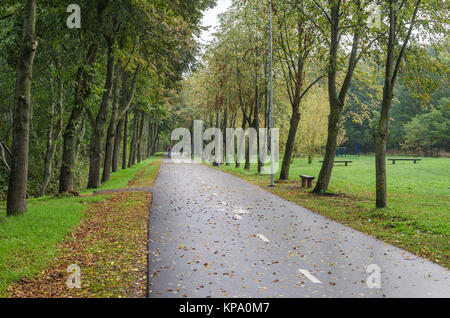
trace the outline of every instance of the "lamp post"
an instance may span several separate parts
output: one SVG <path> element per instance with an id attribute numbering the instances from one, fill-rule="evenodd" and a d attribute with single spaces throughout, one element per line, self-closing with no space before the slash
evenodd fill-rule
<path id="1" fill-rule="evenodd" d="M 272 134 L 274 126 L 273 115 L 273 52 L 272 29 L 272 0 L 268 0 L 269 4 L 269 10 L 270 32 L 270 107 L 270 137 L 271 143 L 270 141 L 271 161 L 271 182 L 270 187 L 274 187 L 274 142 Z"/>
<path id="2" fill-rule="evenodd" d="M 219 169 L 221 165 L 220 160 L 221 162 L 221 147 L 222 139 L 219 138 L 217 155 L 216 158 Z M 219 96 L 218 111 L 217 115 L 218 119 L 218 126 L 219 136 L 221 133 L 221 124 L 220 119 L 221 121 L 220 114 L 220 90 L 219 92 Z"/>

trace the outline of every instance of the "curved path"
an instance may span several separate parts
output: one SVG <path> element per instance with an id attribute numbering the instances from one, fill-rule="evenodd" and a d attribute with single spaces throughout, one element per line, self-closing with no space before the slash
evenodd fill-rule
<path id="1" fill-rule="evenodd" d="M 165 159 L 154 186 L 149 231 L 149 297 L 363 297 L 450 297 L 449 274 L 447 269 L 326 218 L 263 190 L 229 174 L 198 164 L 174 164 Z M 376 288 L 377 280 L 376 269 L 378 265 L 381 288 Z M 374 288 L 369 289 L 368 280 Z"/>

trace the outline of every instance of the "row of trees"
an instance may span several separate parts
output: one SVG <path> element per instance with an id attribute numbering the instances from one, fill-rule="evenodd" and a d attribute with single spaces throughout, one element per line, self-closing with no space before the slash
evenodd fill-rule
<path id="1" fill-rule="evenodd" d="M 60 193 L 72 193 L 83 179 L 88 165 L 87 188 L 97 188 L 111 177 L 111 172 L 118 171 L 120 163 L 126 168 L 150 155 L 154 150 L 162 123 L 167 115 L 164 110 L 171 93 L 182 79 L 182 74 L 193 66 L 198 48 L 195 38 L 199 34 L 202 11 L 214 4 L 214 0 L 192 0 L 170 1 L 141 0 L 137 1 L 79 0 L 82 16 L 80 29 L 69 29 L 66 24 L 67 1 L 26 0 L 22 1 L 9 0 L 0 2 L 0 81 L 2 108 L 0 147 L 3 180 L 9 179 L 7 203 L 7 214 L 14 215 L 26 212 L 26 195 L 36 191 L 34 184 L 41 177 L 39 193 L 44 196 L 51 184 Z M 53 178 L 54 172 L 59 172 L 59 176 Z"/>
<path id="2" fill-rule="evenodd" d="M 448 8 L 442 0 L 387 0 L 383 1 L 361 0 L 344 1 L 338 0 L 277 0 L 270 2 L 274 15 L 274 49 L 275 115 L 276 127 L 280 127 L 284 153 L 280 176 L 284 180 L 289 179 L 289 170 L 296 147 L 310 155 L 325 145 L 323 165 L 313 192 L 319 194 L 327 191 L 331 177 L 337 145 L 346 141 L 345 130 L 341 128 L 346 119 L 353 121 L 377 114 L 372 136 L 376 157 L 376 207 L 387 207 L 386 174 L 386 152 L 396 85 L 400 78 L 403 85 L 415 92 L 416 98 L 426 104 L 436 86 L 437 79 L 442 80 L 448 72 L 447 65 L 435 54 L 430 54 L 430 49 L 437 53 L 448 45 Z M 269 7 L 267 1 L 260 0 L 234 1 L 230 10 L 221 16 L 221 24 L 214 41 L 210 44 L 204 56 L 203 69 L 191 76 L 187 82 L 183 102 L 192 108 L 191 114 L 201 113 L 205 122 L 215 126 L 220 113 L 221 127 L 268 127 L 269 39 Z M 345 105 L 356 101 L 357 107 L 346 113 Z M 362 91 L 371 98 L 358 98 Z M 250 164 L 247 154 L 245 168 L 249 170 Z M 433 78 L 424 74 L 437 74 Z M 299 137 L 298 128 L 302 129 Z"/>

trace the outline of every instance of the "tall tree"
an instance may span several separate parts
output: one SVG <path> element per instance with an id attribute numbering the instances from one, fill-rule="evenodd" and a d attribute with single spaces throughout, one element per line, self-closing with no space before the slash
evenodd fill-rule
<path id="1" fill-rule="evenodd" d="M 95 78 L 95 68 L 98 57 L 101 55 L 100 39 L 98 38 L 103 34 L 98 30 L 103 30 L 106 12 L 111 5 L 111 1 L 88 1 L 83 4 L 84 13 L 82 27 L 79 33 L 79 51 L 81 51 L 82 57 L 75 75 L 74 86 L 74 98 L 70 116 L 63 133 L 63 151 L 59 182 L 59 193 L 70 192 L 74 190 L 74 170 L 77 154 L 77 148 L 78 138 L 77 133 L 85 112 L 85 110 L 88 100 L 91 96 L 93 88 L 93 81 Z"/>
<path id="2" fill-rule="evenodd" d="M 280 175 L 280 179 L 285 180 L 289 179 L 289 171 L 293 154 L 296 136 L 300 120 L 300 110 L 301 102 L 308 92 L 323 76 L 322 74 L 316 75 L 311 71 L 313 64 L 317 59 L 315 55 L 321 54 L 319 31 L 316 26 L 312 16 L 305 17 L 305 1 L 298 1 L 293 4 L 289 2 L 278 6 L 278 26 L 280 53 L 280 64 L 284 77 L 291 107 L 292 113 L 290 121 L 288 137 L 286 141 L 285 150 Z M 316 63 L 315 68 L 320 70 L 322 67 Z"/>
<path id="3" fill-rule="evenodd" d="M 101 172 L 103 149 L 103 143 L 105 132 L 112 96 L 114 77 L 116 67 L 113 49 L 113 40 L 107 37 L 108 51 L 107 56 L 106 77 L 104 90 L 102 99 L 96 118 L 88 107 L 86 111 L 93 130 L 91 139 L 90 152 L 90 166 L 88 184 L 88 188 L 98 188 L 101 184 Z"/>
<path id="4" fill-rule="evenodd" d="M 327 191 L 334 163 L 335 156 L 339 131 L 339 124 L 344 106 L 346 97 L 354 74 L 355 69 L 362 53 L 360 49 L 364 13 L 360 0 L 354 0 L 347 4 L 340 0 L 328 0 L 329 12 L 317 1 L 314 1 L 316 5 L 323 14 L 327 22 L 330 32 L 328 42 L 329 47 L 328 66 L 328 89 L 330 112 L 328 123 L 328 134 L 326 148 L 322 166 L 318 178 L 317 183 L 313 191 L 315 193 L 321 193 Z M 347 31 L 350 29 L 353 33 L 351 44 L 351 50 L 348 58 L 347 67 L 342 84 L 339 90 L 337 86 L 338 64 L 342 57 L 343 52 L 342 38 L 349 35 Z M 349 18 L 355 22 L 349 24 L 354 27 L 350 28 L 344 22 L 346 17 L 348 23 Z"/>
<path id="5" fill-rule="evenodd" d="M 50 123 L 47 136 L 47 149 L 44 161 L 44 169 L 43 178 L 41 184 L 40 194 L 41 196 L 45 195 L 50 180 L 52 169 L 52 164 L 55 152 L 58 145 L 58 140 L 60 139 L 63 127 L 63 103 L 64 85 L 62 75 L 62 71 L 58 61 L 54 61 L 54 65 L 57 73 L 56 78 L 56 88 L 52 87 L 52 93 L 51 95 L 54 99 L 51 104 Z"/>
<path id="6" fill-rule="evenodd" d="M 30 130 L 31 95 L 32 73 L 33 63 L 37 46 L 37 41 L 35 33 L 36 17 L 36 0 L 26 0 L 25 4 L 23 26 L 21 45 L 17 64 L 16 75 L 16 81 L 14 93 L 13 123 L 12 142 L 11 152 L 12 156 L 11 170 L 8 190 L 7 207 L 7 213 L 9 216 L 23 213 L 27 211 L 26 201 L 28 172 L 29 128 Z"/>
<path id="7" fill-rule="evenodd" d="M 386 37 L 382 38 L 382 44 L 386 45 L 385 68 L 383 93 L 380 116 L 377 127 L 374 134 L 375 142 L 376 189 L 376 208 L 386 208 L 388 203 L 387 196 L 386 157 L 386 149 L 389 133 L 389 127 L 391 118 L 390 114 L 393 102 L 395 85 L 401 70 L 402 62 L 406 55 L 412 38 L 414 37 L 414 43 L 417 47 L 423 39 L 425 35 L 429 36 L 429 42 L 434 41 L 436 46 L 439 44 L 437 40 L 446 37 L 448 26 L 448 17 L 443 17 L 438 13 L 441 1 L 403 0 L 405 1 L 391 0 L 384 1 L 384 11 L 387 15 L 387 26 Z M 422 95 L 429 95 L 427 88 L 424 84 L 427 81 L 422 81 L 421 91 Z M 419 19 L 422 34 L 414 36 L 413 31 L 419 31 Z M 387 43 L 383 41 L 387 37 Z M 413 67 L 408 64 L 407 68 Z M 410 62 L 413 66 L 416 63 Z M 425 61 L 420 61 L 420 63 L 425 63 Z"/>
<path id="8" fill-rule="evenodd" d="M 106 143 L 104 167 L 103 171 L 102 182 L 104 182 L 110 179 L 111 171 L 117 171 L 118 167 L 118 160 L 120 153 L 120 146 L 122 139 L 122 132 L 124 123 L 123 119 L 131 105 L 135 94 L 138 76 L 140 69 L 140 64 L 134 72 L 130 90 L 127 83 L 128 79 L 128 71 L 124 70 L 123 74 L 122 89 L 122 95 L 120 99 L 119 98 L 120 81 L 116 79 L 117 83 L 115 95 L 115 104 L 111 116 L 108 131 Z"/>
<path id="9" fill-rule="evenodd" d="M 83 65 L 79 67 L 77 71 L 74 89 L 74 104 L 63 135 L 63 151 L 59 182 L 59 193 L 70 192 L 74 191 L 74 173 L 73 171 L 76 159 L 78 138 L 77 134 L 79 126 L 83 118 L 85 104 L 92 91 L 91 86 L 91 82 L 94 76 L 93 71 L 93 67 L 98 55 L 98 46 L 95 44 L 90 44 L 84 60 Z"/>

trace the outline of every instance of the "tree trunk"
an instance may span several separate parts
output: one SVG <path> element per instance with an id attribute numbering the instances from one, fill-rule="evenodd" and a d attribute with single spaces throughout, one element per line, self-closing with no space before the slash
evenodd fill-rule
<path id="1" fill-rule="evenodd" d="M 151 147 L 151 155 L 155 154 L 155 153 L 157 149 L 157 140 L 159 132 L 159 128 L 158 124 L 155 124 L 154 131 L 153 130 L 153 135 Z"/>
<path id="2" fill-rule="evenodd" d="M 115 137 L 114 142 L 114 148 L 112 162 L 112 172 L 116 172 L 119 171 L 119 166 L 120 150 L 122 142 L 123 137 L 123 133 L 125 120 L 121 119 L 118 123 L 116 129 Z"/>
<path id="3" fill-rule="evenodd" d="M 116 73 L 114 82 L 113 97 L 113 107 L 107 134 L 105 150 L 105 158 L 103 167 L 102 182 L 105 182 L 109 180 L 111 176 L 113 156 L 116 135 L 119 106 L 120 91 L 122 75 L 121 74 L 121 66 L 119 61 L 116 67 Z"/>
<path id="4" fill-rule="evenodd" d="M 150 127 L 150 117 L 147 113 L 145 116 L 145 122 L 143 130 L 143 134 L 142 145 L 143 143 L 142 150 L 142 160 L 146 160 L 149 156 L 146 155 L 149 153 L 149 143 L 150 133 L 149 135 Z"/>
<path id="5" fill-rule="evenodd" d="M 260 87 L 256 86 L 256 91 L 255 98 L 256 96 L 255 105 L 254 116 L 252 125 L 256 132 L 257 142 L 256 148 L 257 158 L 257 169 L 258 173 L 262 173 L 262 164 L 260 160 L 260 154 L 259 150 L 260 146 L 260 137 L 259 130 L 260 124 L 259 120 L 260 100 L 260 95 L 259 88 Z"/>
<path id="6" fill-rule="evenodd" d="M 60 172 L 59 189 L 59 193 L 69 192 L 73 191 L 73 168 L 75 163 L 77 146 L 77 129 L 83 118 L 84 112 L 84 103 L 91 93 L 89 86 L 93 76 L 85 67 L 94 65 L 97 55 L 97 45 L 92 45 L 89 49 L 85 58 L 86 66 L 80 66 L 77 72 L 77 78 L 75 84 L 75 91 L 74 106 L 64 132 L 63 139 L 63 152 Z"/>
<path id="7" fill-rule="evenodd" d="M 230 127 L 228 128 L 235 128 L 235 122 L 237 115 L 237 114 L 235 111 L 232 115 L 230 123 Z M 229 166 L 231 161 L 234 159 L 230 159 L 232 160 L 226 160 L 226 165 Z M 233 153 L 235 156 L 235 152 L 233 148 Z M 228 141 L 229 140 L 225 141 L 228 142 Z M 225 136 L 226 138 L 226 133 Z"/>
<path id="8" fill-rule="evenodd" d="M 90 165 L 88 183 L 88 189 L 99 188 L 101 185 L 101 171 L 102 163 L 103 143 L 111 100 L 115 67 L 114 66 L 114 57 L 112 53 L 112 45 L 110 44 L 108 48 L 108 53 L 107 72 L 105 84 L 105 89 L 99 111 L 95 120 L 90 115 L 90 121 L 93 129 L 92 134 L 90 148 Z"/>
<path id="9" fill-rule="evenodd" d="M 143 140 L 143 135 L 145 123 L 145 114 L 143 113 L 141 113 L 141 117 L 138 134 L 137 143 L 137 161 L 139 164 L 142 160 L 143 150 L 143 144 L 142 146 Z"/>
<path id="10" fill-rule="evenodd" d="M 135 115 L 133 122 L 133 134 L 130 147 L 130 154 L 128 160 L 128 167 L 132 167 L 135 163 L 136 155 L 136 149 L 137 131 L 139 123 L 139 113 L 138 111 Z"/>
<path id="11" fill-rule="evenodd" d="M 244 141 L 246 145 L 245 148 L 245 160 L 244 169 L 246 170 L 250 170 L 251 166 L 250 161 L 250 137 L 248 141 L 249 142 L 245 142 L 245 138 Z"/>
<path id="12" fill-rule="evenodd" d="M 314 152 L 310 150 L 308 154 L 308 163 L 309 165 L 312 164 L 314 155 Z"/>
<path id="13" fill-rule="evenodd" d="M 128 154 L 127 156 L 128 140 L 128 129 L 129 115 L 129 111 L 127 111 L 125 117 L 124 129 L 123 136 L 123 142 L 122 161 L 122 168 L 123 170 L 127 169 L 127 160 Z"/>
<path id="14" fill-rule="evenodd" d="M 313 191 L 315 193 L 322 193 L 327 191 L 331 177 L 332 169 L 333 169 L 336 151 L 337 145 L 337 139 L 339 131 L 339 122 L 342 110 L 342 106 L 336 105 L 332 105 L 330 111 L 328 126 L 328 135 L 325 153 L 321 170 L 319 174 L 318 180 L 316 186 Z"/>
<path id="15" fill-rule="evenodd" d="M 58 106 L 56 114 L 54 108 L 54 103 L 52 104 L 51 115 L 51 121 L 48 133 L 47 142 L 47 150 L 44 163 L 44 170 L 43 179 L 41 183 L 40 196 L 44 196 L 46 192 L 47 187 L 50 180 L 52 167 L 52 163 L 55 151 L 56 151 L 57 143 L 61 135 L 62 130 L 63 126 L 63 84 L 62 80 L 60 76 L 58 76 L 58 88 L 57 106 Z M 55 121 L 55 115 L 56 117 L 56 124 Z"/>
<path id="16" fill-rule="evenodd" d="M 36 13 L 36 0 L 26 0 L 22 39 L 21 44 L 16 72 L 16 78 L 14 96 L 13 121 L 12 144 L 12 160 L 8 191 L 7 204 L 7 215 L 9 216 L 21 214 L 27 212 L 26 200 L 28 168 L 29 135 L 31 103 L 32 70 L 37 44 L 35 35 Z"/>
<path id="17" fill-rule="evenodd" d="M 387 191 L 386 168 L 386 150 L 387 136 L 377 131 L 375 134 L 375 152 L 376 174 L 376 208 L 383 208 L 387 207 Z"/>
<path id="18" fill-rule="evenodd" d="M 224 160 L 224 165 L 226 161 L 227 146 L 226 139 L 226 131 L 228 123 L 228 108 L 227 106 L 224 111 L 224 115 L 223 122 L 221 128 L 222 126 L 222 152 Z M 228 98 L 228 105 L 229 107 L 229 96 Z"/>
<path id="19" fill-rule="evenodd" d="M 287 141 L 286 142 L 285 150 L 280 175 L 280 180 L 289 180 L 289 174 L 290 166 L 293 155 L 293 150 L 294 150 L 296 134 L 298 129 L 298 126 L 300 119 L 299 105 L 293 106 L 293 113 L 290 122 L 290 127 Z"/>
<path id="20" fill-rule="evenodd" d="M 383 208 L 387 207 L 387 189 L 386 166 L 386 146 L 389 133 L 390 110 L 393 98 L 391 76 L 392 76 L 393 56 L 390 57 L 387 62 L 387 72 L 383 95 L 382 105 L 378 127 L 374 134 L 375 144 L 375 155 L 376 177 L 376 208 Z M 392 49 L 392 55 L 393 53 L 393 47 Z"/>
<path id="21" fill-rule="evenodd" d="M 76 150 L 77 138 L 76 133 L 77 127 L 81 121 L 83 114 L 82 104 L 74 105 L 71 115 L 67 124 L 63 138 L 63 153 L 60 174 L 59 191 L 60 193 L 73 191 L 73 169 L 75 162 Z"/>
<path id="22" fill-rule="evenodd" d="M 394 87 L 402 60 L 411 35 L 414 27 L 418 11 L 421 1 L 419 0 L 415 4 L 412 18 L 409 24 L 407 33 L 400 50 L 396 50 L 396 44 L 399 43 L 397 36 L 400 32 L 396 30 L 398 15 L 395 1 L 389 1 L 389 31 L 385 72 L 385 81 L 383 91 L 383 98 L 379 123 L 374 135 L 375 139 L 376 183 L 376 208 L 387 208 L 387 189 L 386 166 L 386 146 L 389 133 L 390 111 L 392 104 Z M 396 51 L 399 54 L 395 57 Z"/>
<path id="23" fill-rule="evenodd" d="M 234 152 L 236 153 L 236 163 L 235 168 L 240 168 L 240 162 L 238 160 L 238 152 Z M 242 127 L 243 131 L 245 131 L 246 125 L 246 121 L 244 117 L 243 119 L 242 123 Z M 240 161 L 243 158 L 239 158 Z M 234 147 L 237 148 L 237 146 Z M 245 138 L 244 141 L 245 143 Z"/>
<path id="24" fill-rule="evenodd" d="M 358 55 L 358 51 L 360 36 L 360 30 L 356 29 L 354 32 L 352 46 L 348 63 L 348 68 L 339 93 L 337 91 L 336 79 L 337 71 L 337 66 L 340 32 L 340 2 L 331 2 L 330 13 L 330 25 L 331 31 L 328 74 L 328 91 L 330 107 L 330 112 L 328 126 L 328 135 L 324 159 L 320 173 L 315 187 L 313 193 L 322 193 L 328 190 L 328 188 L 334 163 L 337 144 L 337 139 L 339 131 L 339 123 L 342 111 L 344 107 L 346 95 L 350 86 L 354 71 L 359 60 Z M 359 25 L 362 23 L 361 16 L 363 15 L 358 15 L 357 21 Z"/>
<path id="25" fill-rule="evenodd" d="M 11 170 L 10 165 L 9 167 L 8 161 L 5 155 L 5 148 L 7 149 L 6 145 L 3 144 L 3 142 L 0 142 L 1 160 L 3 164 L 8 172 L 8 174 Z"/>
<path id="26" fill-rule="evenodd" d="M 153 123 L 149 123 L 148 132 L 148 137 L 147 154 L 147 158 L 151 158 L 150 157 L 152 154 L 153 139 L 155 135 L 154 130 L 155 132 L 155 124 Z"/>

